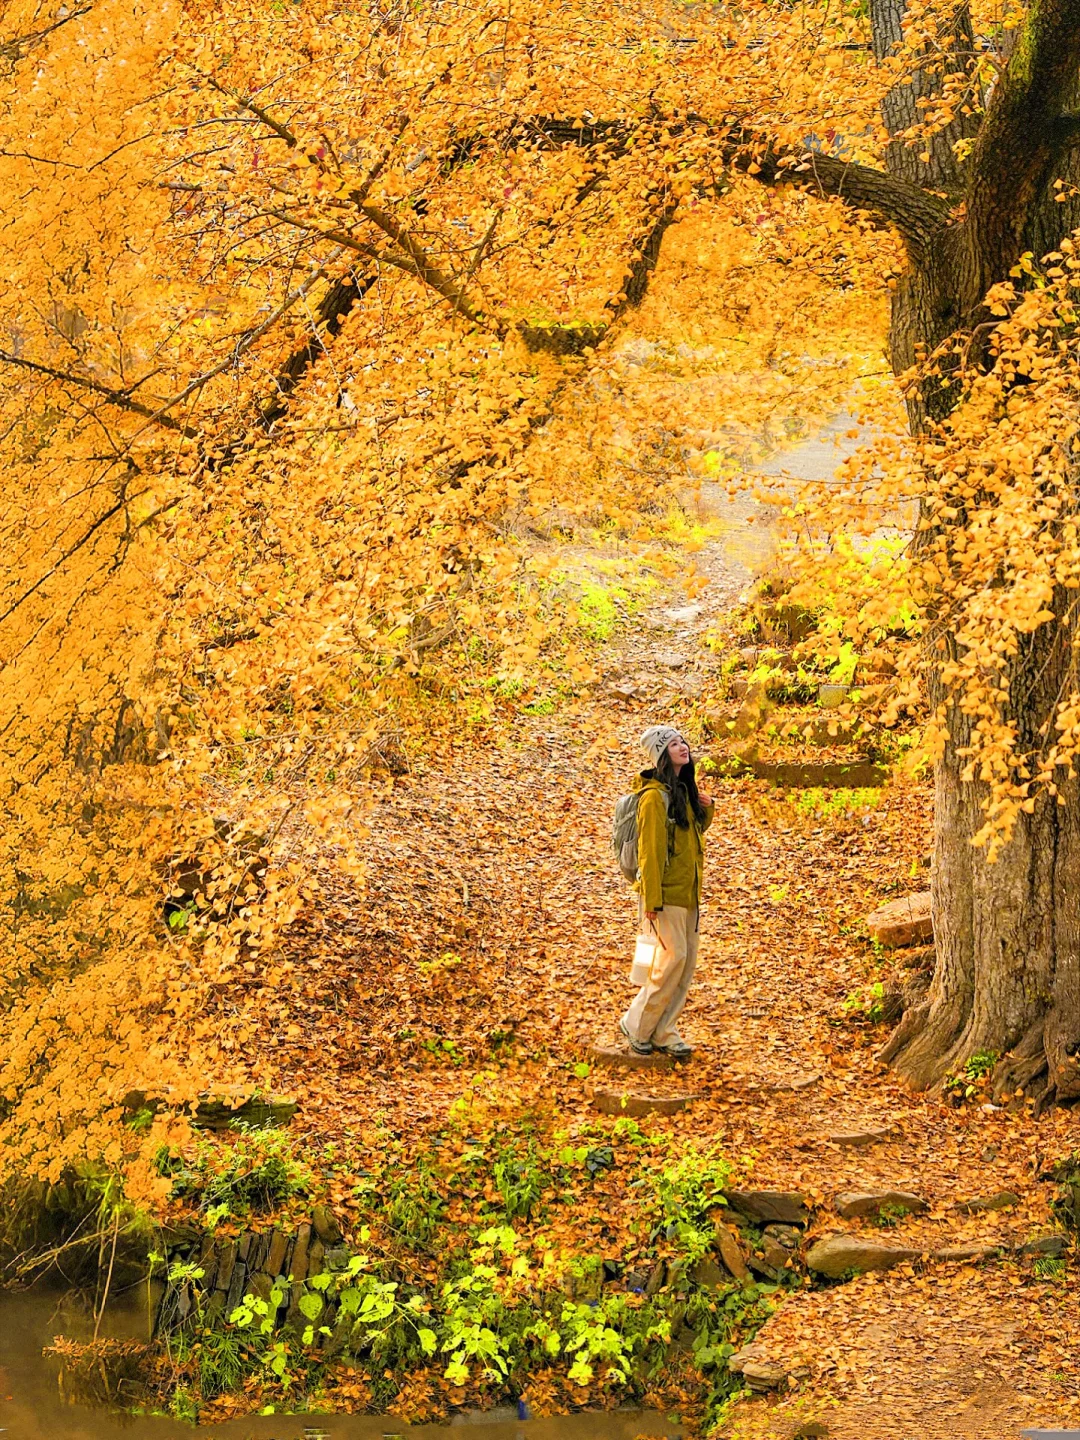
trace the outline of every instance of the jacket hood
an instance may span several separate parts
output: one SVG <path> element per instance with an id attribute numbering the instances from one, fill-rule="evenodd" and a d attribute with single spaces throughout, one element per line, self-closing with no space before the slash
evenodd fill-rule
<path id="1" fill-rule="evenodd" d="M 658 779 L 654 768 L 649 768 L 640 772 L 635 778 L 632 789 L 634 793 L 640 793 L 649 788 L 666 789 L 662 782 Z"/>

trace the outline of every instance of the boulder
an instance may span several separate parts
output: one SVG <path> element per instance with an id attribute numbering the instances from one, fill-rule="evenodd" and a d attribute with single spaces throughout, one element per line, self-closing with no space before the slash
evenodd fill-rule
<path id="1" fill-rule="evenodd" d="M 777 1389 L 786 1388 L 790 1372 L 785 1364 L 769 1360 L 757 1361 L 750 1360 L 743 1365 L 742 1375 L 752 1391 L 765 1392 Z"/>
<path id="2" fill-rule="evenodd" d="M 645 1294 L 651 1297 L 656 1294 L 664 1285 L 667 1275 L 667 1265 L 663 1260 L 659 1260 L 653 1267 L 645 1286 Z"/>
<path id="3" fill-rule="evenodd" d="M 797 1249 L 801 1241 L 800 1231 L 793 1225 L 770 1223 L 764 1227 L 764 1234 L 776 1241 L 788 1251 Z"/>
<path id="4" fill-rule="evenodd" d="M 839 1233 L 824 1237 L 813 1245 L 806 1255 L 807 1266 L 816 1273 L 832 1279 L 839 1279 L 849 1274 L 859 1274 L 871 1271 L 885 1270 L 902 1263 L 920 1258 L 922 1251 L 904 1247 L 888 1245 L 861 1236 Z"/>
<path id="5" fill-rule="evenodd" d="M 774 1269 L 785 1269 L 789 1259 L 789 1250 L 774 1237 L 766 1235 L 762 1241 L 761 1252 L 765 1264 Z"/>
<path id="6" fill-rule="evenodd" d="M 741 1376 L 756 1389 L 777 1388 L 786 1383 L 788 1369 L 784 1362 L 772 1359 L 759 1342 L 753 1342 L 743 1347 L 728 1357 L 727 1365 L 730 1372 Z"/>
<path id="7" fill-rule="evenodd" d="M 729 1190 L 724 1192 L 724 1197 L 732 1209 L 753 1223 L 762 1224 L 776 1223 L 792 1225 L 805 1225 L 809 1217 L 810 1202 L 799 1192 L 778 1192 L 763 1190 Z"/>
<path id="8" fill-rule="evenodd" d="M 886 948 L 899 948 L 910 945 L 927 943 L 933 940 L 933 925 L 931 911 L 931 895 L 928 890 L 892 901 L 882 906 L 867 917 L 866 925 L 871 938 Z"/>
<path id="9" fill-rule="evenodd" d="M 919 1214 L 928 1210 L 927 1202 L 913 1193 L 896 1190 L 863 1192 L 859 1191 L 843 1192 L 835 1197 L 834 1206 L 838 1214 L 844 1218 L 858 1218 L 870 1215 L 879 1215 L 883 1210 L 902 1211 L 913 1214 Z"/>
<path id="10" fill-rule="evenodd" d="M 324 1205 L 315 1205 L 312 1214 L 312 1225 L 318 1238 L 327 1246 L 339 1245 L 343 1237 L 341 1229 L 336 1218 L 328 1207 Z"/>

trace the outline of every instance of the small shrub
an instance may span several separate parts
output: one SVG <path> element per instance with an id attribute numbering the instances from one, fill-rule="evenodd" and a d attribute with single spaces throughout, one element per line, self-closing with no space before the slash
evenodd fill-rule
<path id="1" fill-rule="evenodd" d="M 311 1191 L 314 1182 L 310 1171 L 293 1155 L 289 1140 L 280 1132 L 235 1125 L 230 1140 L 222 1144 L 208 1139 L 200 1140 L 193 1159 L 186 1160 L 163 1148 L 156 1160 L 158 1172 L 172 1179 L 171 1199 L 190 1199 L 216 1223 L 230 1214 L 244 1215 L 251 1210 L 267 1210 Z"/>

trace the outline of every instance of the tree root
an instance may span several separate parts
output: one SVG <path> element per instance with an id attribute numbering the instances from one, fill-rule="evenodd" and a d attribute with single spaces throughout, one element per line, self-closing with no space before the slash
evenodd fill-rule
<path id="1" fill-rule="evenodd" d="M 958 1006 L 946 1004 L 940 1001 L 925 1000 L 909 1009 L 890 1038 L 878 1053 L 878 1059 L 895 1069 L 917 1090 L 927 1090 L 942 1079 L 952 1063 L 956 1042 L 963 1030 L 966 1017 Z"/>
<path id="2" fill-rule="evenodd" d="M 1016 1097 L 1018 1091 L 1035 1102 L 1036 1117 L 1056 1103 L 1080 1097 L 1080 1064 L 1063 1044 L 1053 1044 L 1053 1011 L 1030 1026 L 1020 1041 L 1004 1054 L 993 1069 L 990 1082 L 992 1098 L 998 1105 Z M 958 1053 L 957 1041 L 963 1042 L 966 1017 L 949 1008 L 924 1001 L 907 1010 L 876 1058 L 894 1068 L 917 1089 L 929 1089 L 940 1083 L 951 1068 L 969 1057 Z"/>

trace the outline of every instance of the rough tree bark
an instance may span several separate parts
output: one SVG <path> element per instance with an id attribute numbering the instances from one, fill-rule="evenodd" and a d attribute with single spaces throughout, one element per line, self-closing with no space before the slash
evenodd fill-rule
<path id="1" fill-rule="evenodd" d="M 1041 258 L 1080 224 L 1080 0 L 1033 0 L 1008 61 L 986 103 L 971 84 L 953 123 L 927 145 L 890 141 L 884 171 L 830 157 L 807 156 L 797 171 L 765 141 L 736 140 L 735 165 L 749 157 L 764 184 L 780 178 L 842 199 L 897 229 L 905 241 L 909 265 L 892 298 L 889 355 L 898 375 L 948 340 L 993 323 L 982 302 L 991 286 L 1003 280 L 1025 250 Z M 937 964 L 926 1002 L 907 1012 L 880 1055 L 917 1087 L 927 1087 L 979 1051 L 998 1055 L 992 1083 L 999 1099 L 1021 1087 L 1043 1104 L 1080 1095 L 1080 781 L 1058 774 L 1059 798 L 1041 797 L 1032 815 L 1022 814 L 1010 843 L 992 864 L 972 840 L 984 825 L 984 788 L 963 778 L 967 722 L 953 712 L 946 751 L 936 770 L 935 863 L 932 884 Z M 1062 589 L 1053 600 L 1055 620 L 1021 641 L 1009 678 L 1008 718 L 1016 723 L 1020 748 L 1037 754 L 1060 697 L 1078 683 L 1076 600 Z M 940 92 L 945 74 L 970 70 L 976 51 L 967 4 L 960 0 L 939 69 L 893 87 L 882 108 L 889 133 L 899 136 L 917 117 L 916 99 Z M 914 432 L 948 415 L 962 394 L 947 371 L 909 398 L 909 419 Z M 874 52 L 882 60 L 901 39 L 906 0 L 869 0 Z M 960 162 L 952 146 L 957 139 L 971 139 L 970 156 Z M 1074 513 L 1080 514 L 1080 463 L 1076 464 Z M 939 678 L 931 677 L 931 700 L 945 699 Z M 1053 182 L 1060 177 L 1070 198 L 1060 204 Z"/>
<path id="2" fill-rule="evenodd" d="M 992 864 L 972 840 L 984 823 L 982 787 L 962 780 L 966 720 L 953 712 L 947 750 L 937 768 L 933 908 L 938 961 L 927 1001 L 905 1015 L 881 1055 L 920 1088 L 928 1086 L 978 1051 L 999 1055 L 993 1085 L 999 1097 L 1021 1086 L 1043 1103 L 1080 1094 L 1080 782 L 1062 778 L 1061 803 L 1044 796 L 1031 815 L 1022 815 L 1010 843 Z M 1080 221 L 1076 203 L 1057 204 L 1052 181 L 1076 176 L 1075 132 L 1080 124 L 1071 112 L 1080 79 L 1080 0 L 1035 0 L 979 125 L 963 116 L 924 161 L 896 141 L 888 147 L 885 185 L 936 190 L 964 203 L 935 225 L 907 226 L 892 213 L 908 244 L 909 270 L 894 296 L 890 340 L 892 363 L 898 374 L 914 363 L 917 353 L 987 321 L 982 301 L 989 287 L 1006 278 L 1021 253 L 1052 250 Z M 1010 674 L 1009 710 L 1024 748 L 1035 753 L 1043 746 L 1040 731 L 1077 672 L 1075 603 L 1064 590 L 1055 598 L 1056 621 L 1023 640 Z M 913 399 L 910 419 L 915 429 L 946 415 L 960 396 L 947 378 Z M 899 39 L 901 14 L 897 0 L 870 0 L 876 54 L 883 57 Z M 928 81 L 894 89 L 885 105 L 885 120 L 893 133 L 910 123 L 916 93 L 928 93 Z M 970 19 L 961 7 L 955 20 L 955 64 L 973 55 Z M 966 165 L 953 165 L 951 143 L 963 133 L 975 140 Z"/>

